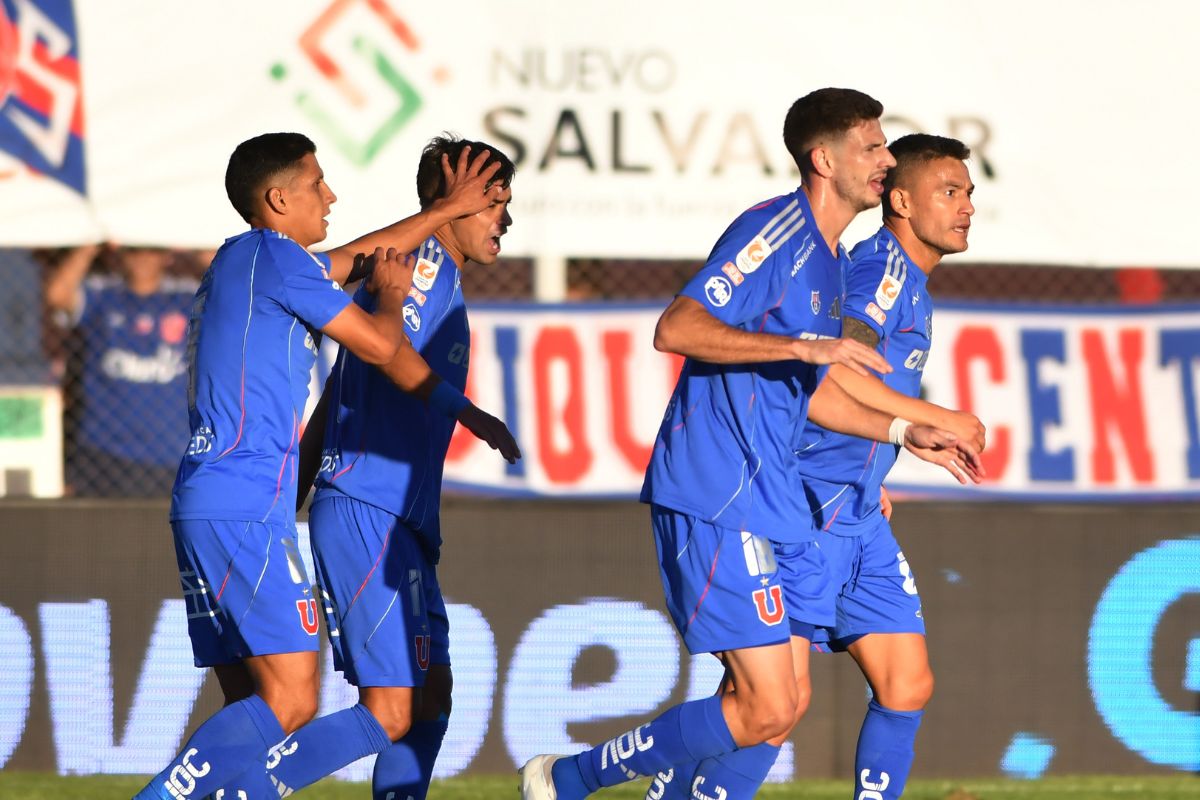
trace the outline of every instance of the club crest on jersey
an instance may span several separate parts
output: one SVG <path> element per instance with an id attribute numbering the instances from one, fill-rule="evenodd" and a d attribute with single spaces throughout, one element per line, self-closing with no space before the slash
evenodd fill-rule
<path id="1" fill-rule="evenodd" d="M 419 306 L 422 306 L 426 303 L 427 297 L 424 293 L 419 290 L 414 286 L 410 288 L 408 296 L 414 299 Z"/>
<path id="2" fill-rule="evenodd" d="M 821 306 L 820 292 L 815 290 L 810 293 L 810 301 L 811 309 L 814 315 L 819 314 Z"/>
<path id="3" fill-rule="evenodd" d="M 296 600 L 296 606 L 300 618 L 301 626 L 306 633 L 311 636 L 316 636 L 318 632 L 317 603 L 315 599 L 302 600 Z"/>
<path id="4" fill-rule="evenodd" d="M 721 269 L 724 274 L 731 280 L 734 286 L 739 286 L 744 280 L 744 274 L 731 262 L 726 262 Z"/>
<path id="5" fill-rule="evenodd" d="M 750 274 L 757 270 L 771 253 L 771 247 L 761 234 L 755 236 L 738 254 L 736 258 L 736 265 L 744 274 Z"/>
<path id="6" fill-rule="evenodd" d="M 720 276 L 714 276 L 709 278 L 704 287 L 706 296 L 710 303 L 716 307 L 723 307 L 728 303 L 732 295 L 732 288 L 728 280 Z"/>
<path id="7" fill-rule="evenodd" d="M 884 325 L 887 317 L 886 313 L 874 302 L 871 302 L 866 306 L 865 313 L 880 325 Z"/>
<path id="8" fill-rule="evenodd" d="M 899 294 L 901 287 L 901 282 L 891 275 L 884 275 L 879 285 L 875 294 L 875 298 L 880 308 L 886 311 L 892 308 Z"/>
<path id="9" fill-rule="evenodd" d="M 785 611 L 781 587 L 776 584 L 767 588 L 755 590 L 752 594 L 758 616 L 762 622 L 770 626 L 778 625 L 785 618 Z"/>
<path id="10" fill-rule="evenodd" d="M 441 265 L 422 258 L 418 260 L 413 272 L 413 284 L 422 291 L 430 291 L 437 277 Z"/>
<path id="11" fill-rule="evenodd" d="M 405 304 L 403 307 L 403 317 L 406 325 L 415 332 L 419 331 L 421 327 L 421 318 L 416 306 Z"/>

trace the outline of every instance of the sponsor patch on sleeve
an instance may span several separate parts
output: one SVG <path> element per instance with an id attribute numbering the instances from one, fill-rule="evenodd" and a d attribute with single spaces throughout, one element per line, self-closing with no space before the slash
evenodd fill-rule
<path id="1" fill-rule="evenodd" d="M 867 315 L 877 322 L 881 327 L 886 322 L 887 316 L 885 312 L 874 302 L 869 302 L 865 310 Z"/>
<path id="2" fill-rule="evenodd" d="M 756 235 L 738 254 L 736 258 L 736 266 L 745 274 L 750 274 L 757 270 L 771 253 L 772 249 L 762 235 Z"/>
<path id="3" fill-rule="evenodd" d="M 880 307 L 885 311 L 892 308 L 900 292 L 901 286 L 901 282 L 890 275 L 884 275 L 879 285 L 875 294 L 876 301 Z"/>
<path id="4" fill-rule="evenodd" d="M 414 299 L 419 306 L 424 306 L 428 297 L 414 286 L 410 288 L 408 295 L 409 297 Z"/>
<path id="5" fill-rule="evenodd" d="M 440 265 L 423 258 L 418 260 L 413 272 L 413 284 L 419 289 L 427 292 L 431 289 L 437 277 Z"/>
<path id="6" fill-rule="evenodd" d="M 421 317 L 415 305 L 404 304 L 403 309 L 403 317 L 406 325 L 415 332 L 419 331 L 421 326 Z"/>
<path id="7" fill-rule="evenodd" d="M 736 265 L 731 262 L 726 262 L 721 269 L 724 274 L 731 280 L 734 286 L 740 285 L 744 280 L 744 274 L 738 269 Z"/>
<path id="8" fill-rule="evenodd" d="M 713 276 L 709 278 L 704 287 L 706 296 L 710 303 L 715 307 L 723 307 L 728 303 L 732 295 L 732 288 L 728 280 L 720 276 Z"/>

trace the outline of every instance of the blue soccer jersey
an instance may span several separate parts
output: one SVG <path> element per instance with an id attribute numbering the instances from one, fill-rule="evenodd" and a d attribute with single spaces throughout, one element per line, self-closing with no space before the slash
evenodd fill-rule
<path id="1" fill-rule="evenodd" d="M 440 498 L 444 460 L 456 422 L 414 395 L 400 390 L 378 369 L 342 350 L 331 377 L 325 435 L 315 503 L 328 493 L 341 494 L 375 506 L 397 516 L 410 529 L 418 533 L 435 558 L 440 544 Z M 406 331 L 413 346 L 442 380 L 461 391 L 465 388 L 469 358 L 470 336 L 466 307 L 461 293 L 459 268 L 433 236 L 412 254 L 417 258 L 412 288 L 403 308 Z M 365 308 L 372 309 L 374 298 L 361 289 L 354 299 Z"/>
<path id="2" fill-rule="evenodd" d="M 298 434 L 321 329 L 349 304 L 350 299 L 328 275 L 328 256 L 314 255 L 284 235 L 267 229 L 254 229 L 224 242 L 204 276 L 192 306 L 188 335 L 189 373 L 188 395 L 191 437 L 174 486 L 171 519 L 244 520 L 294 524 Z"/>
<path id="3" fill-rule="evenodd" d="M 878 350 L 894 370 L 882 378 L 888 387 L 911 397 L 917 397 L 931 342 L 932 303 L 928 292 L 926 274 L 910 260 L 892 233 L 885 227 L 853 248 L 846 280 L 843 314 L 868 324 L 879 336 Z M 873 523 L 880 514 L 880 487 L 898 457 L 900 447 L 832 432 L 810 421 L 805 429 L 800 450 L 800 469 L 817 528 L 842 535 L 858 535 Z"/>
<path id="4" fill-rule="evenodd" d="M 124 280 L 111 276 L 92 276 L 82 285 L 78 327 L 84 339 L 84 360 L 81 379 L 84 402 L 78 438 L 82 444 L 125 460 L 168 467 L 178 464 L 187 430 L 185 365 L 184 360 L 187 314 L 197 287 L 195 280 L 166 277 L 156 292 L 144 296 L 131 291 Z"/>
<path id="5" fill-rule="evenodd" d="M 795 360 L 768 363 L 719 365 L 687 358 L 660 428 L 640 498 L 727 529 L 748 531 L 781 542 L 804 542 L 816 537 L 805 522 L 810 516 L 794 461 L 810 398 L 823 372 L 815 366 Z M 840 335 L 843 250 L 831 255 L 817 227 L 805 194 L 799 190 L 747 210 L 723 233 L 705 264 L 680 293 L 697 301 L 718 320 L 741 330 L 804 338 L 828 338 Z"/>

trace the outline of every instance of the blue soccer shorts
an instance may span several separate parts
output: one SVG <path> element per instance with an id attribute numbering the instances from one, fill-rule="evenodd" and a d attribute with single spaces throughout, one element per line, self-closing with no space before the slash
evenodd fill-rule
<path id="1" fill-rule="evenodd" d="M 836 621 L 832 626 L 817 629 L 812 641 L 815 649 L 843 651 L 858 638 L 873 633 L 926 633 L 921 603 L 913 573 L 886 519 L 880 514 L 878 521 L 861 536 L 845 537 L 823 532 L 819 541 L 838 587 Z"/>
<path id="2" fill-rule="evenodd" d="M 814 543 L 781 544 L 751 533 L 722 528 L 654 504 L 651 514 L 667 608 L 690 653 L 717 652 L 782 643 L 790 640 L 789 618 L 798 615 L 815 623 L 832 622 L 833 586 L 829 581 L 822 554 Z"/>
<path id="3" fill-rule="evenodd" d="M 297 547 L 295 527 L 268 523 L 222 520 L 176 520 L 171 523 L 195 664 L 202 667 L 236 663 L 250 656 L 317 651 L 319 622 L 317 603 Z"/>
<path id="4" fill-rule="evenodd" d="M 326 620 L 336 668 L 354 686 L 423 686 L 430 664 L 449 665 L 449 623 L 435 568 L 423 550 L 418 535 L 393 515 L 377 507 L 346 497 L 329 494 L 318 499 L 310 511 L 309 525 L 314 564 L 325 607 Z"/>

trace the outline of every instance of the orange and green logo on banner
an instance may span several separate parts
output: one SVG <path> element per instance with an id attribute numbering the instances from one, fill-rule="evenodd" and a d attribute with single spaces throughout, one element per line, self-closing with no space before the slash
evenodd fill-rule
<path id="1" fill-rule="evenodd" d="M 336 22 L 355 4 L 363 3 L 384 23 L 381 27 L 361 32 L 352 39 L 352 58 L 364 60 L 394 93 L 395 108 L 366 136 L 340 123 L 336 112 L 313 97 L 310 92 L 303 89 L 296 95 L 295 102 L 300 109 L 338 149 L 350 161 L 360 166 L 368 165 L 421 108 L 424 103 L 420 94 L 372 38 L 378 30 L 387 30 L 408 52 L 417 52 L 421 45 L 406 23 L 382 0 L 336 0 L 300 35 L 299 46 L 320 75 L 353 107 L 364 107 L 368 101 L 367 93 L 348 78 L 345 71 L 324 45 L 324 39 Z M 288 69 L 282 62 L 271 67 L 271 76 L 280 82 L 288 76 Z"/>

